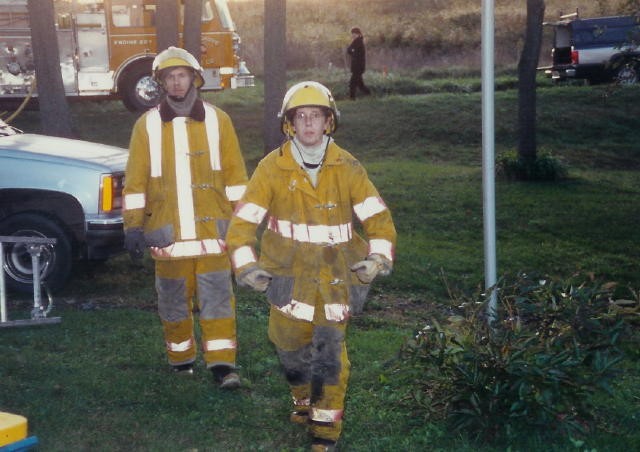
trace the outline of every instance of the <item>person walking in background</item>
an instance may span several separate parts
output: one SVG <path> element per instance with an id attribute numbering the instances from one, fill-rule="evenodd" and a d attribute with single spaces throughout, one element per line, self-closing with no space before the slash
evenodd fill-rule
<path id="1" fill-rule="evenodd" d="M 308 425 L 313 438 L 312 451 L 333 451 L 341 433 L 345 396 L 350 370 L 345 340 L 348 318 L 361 311 L 371 283 L 377 275 L 389 275 L 393 266 L 396 232 L 390 212 L 357 159 L 337 145 L 331 136 L 338 126 L 339 113 L 330 90 L 317 82 L 307 81 L 294 85 L 285 95 L 280 113 L 282 130 L 287 138 L 286 142 L 262 159 L 250 180 L 247 189 L 232 218 L 227 239 L 232 264 L 238 284 L 265 292 L 270 305 L 268 334 L 275 347 L 289 385 L 293 401 L 292 422 Z M 368 243 L 357 233 L 352 223 L 353 216 L 358 218 L 368 239 Z M 257 230 L 264 220 L 265 226 L 257 256 Z"/>
<path id="2" fill-rule="evenodd" d="M 223 388 L 235 388 L 241 384 L 236 368 L 236 316 L 230 262 L 226 251 L 225 236 L 235 204 L 245 191 L 248 178 L 234 127 L 228 115 L 220 109 L 201 100 L 197 89 L 204 84 L 202 68 L 195 58 L 183 49 L 171 47 L 158 54 L 153 63 L 153 76 L 168 94 L 164 100 L 137 120 L 131 136 L 124 191 L 125 246 L 133 259 L 140 259 L 148 246 L 155 263 L 155 283 L 158 299 L 158 312 L 162 322 L 168 362 L 175 372 L 192 375 L 197 353 L 197 344 L 194 332 L 193 303 L 197 299 L 203 356 L 207 368 L 212 371 L 215 381 Z"/>
<path id="3" fill-rule="evenodd" d="M 347 49 L 347 54 L 350 59 L 350 63 L 351 77 L 349 83 L 349 88 L 350 98 L 355 101 L 356 97 L 356 92 L 358 89 L 366 95 L 370 95 L 370 90 L 365 84 L 363 80 L 363 75 L 366 68 L 366 52 L 364 42 L 364 38 L 361 31 L 357 26 L 351 29 L 352 42 Z"/>

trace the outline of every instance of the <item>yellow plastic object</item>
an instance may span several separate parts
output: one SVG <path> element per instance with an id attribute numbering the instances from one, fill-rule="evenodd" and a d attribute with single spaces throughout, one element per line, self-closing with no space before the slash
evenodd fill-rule
<path id="1" fill-rule="evenodd" d="M 0 447 L 25 439 L 27 435 L 27 419 L 22 416 L 4 412 L 0 412 Z"/>

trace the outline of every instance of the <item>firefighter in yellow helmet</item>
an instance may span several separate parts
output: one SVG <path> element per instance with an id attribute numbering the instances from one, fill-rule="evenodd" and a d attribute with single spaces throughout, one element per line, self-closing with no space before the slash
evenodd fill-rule
<path id="1" fill-rule="evenodd" d="M 336 144 L 331 136 L 338 126 L 339 113 L 329 90 L 321 84 L 309 81 L 296 84 L 286 93 L 280 114 L 285 143 L 262 159 L 250 180 L 245 194 L 236 208 L 231 222 L 227 243 L 238 283 L 265 292 L 270 305 L 268 334 L 276 349 L 290 387 L 293 403 L 291 421 L 307 424 L 313 436 L 312 450 L 333 450 L 341 432 L 345 396 L 350 368 L 345 341 L 348 317 L 361 311 L 371 283 L 376 276 L 390 274 L 394 257 L 396 233 L 390 212 L 359 161 Z M 354 216 L 362 224 L 367 240 L 358 235 L 352 223 Z M 264 227 L 258 259 L 256 231 L 262 223 Z"/>
<path id="2" fill-rule="evenodd" d="M 222 388 L 234 388 L 241 384 L 236 368 L 236 332 L 235 299 L 232 289 L 231 270 L 225 242 L 227 229 L 235 205 L 246 189 L 247 173 L 234 127 L 229 116 L 218 108 L 200 99 L 198 89 L 203 83 L 202 69 L 196 59 L 184 49 L 171 47 L 158 54 L 153 63 L 153 75 L 166 92 L 166 96 L 158 106 L 151 109 L 137 120 L 132 133 L 124 189 L 125 246 L 134 259 L 141 258 L 147 246 L 155 262 L 155 283 L 158 299 L 158 310 L 162 325 L 169 364 L 178 373 L 192 374 L 198 350 L 194 329 L 193 302 L 197 302 L 201 335 L 200 343 L 205 364 Z"/>

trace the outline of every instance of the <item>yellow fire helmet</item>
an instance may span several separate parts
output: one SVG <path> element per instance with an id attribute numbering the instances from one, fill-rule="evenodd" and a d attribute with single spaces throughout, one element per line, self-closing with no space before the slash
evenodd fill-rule
<path id="1" fill-rule="evenodd" d="M 204 83 L 204 73 L 201 66 L 194 56 L 184 49 L 171 46 L 158 54 L 155 58 L 152 65 L 153 78 L 162 85 L 161 74 L 164 69 L 176 67 L 190 67 L 193 71 L 195 76 L 193 84 L 196 88 L 200 88 Z"/>
<path id="2" fill-rule="evenodd" d="M 281 109 L 278 115 L 281 121 L 281 129 L 284 134 L 291 137 L 295 134 L 291 117 L 296 108 L 305 106 L 310 107 L 320 107 L 325 108 L 331 113 L 331 119 L 330 123 L 325 131 L 326 135 L 331 135 L 337 130 L 340 113 L 337 108 L 333 96 L 328 88 L 318 82 L 310 81 L 305 81 L 296 84 L 289 89 L 284 97 Z"/>

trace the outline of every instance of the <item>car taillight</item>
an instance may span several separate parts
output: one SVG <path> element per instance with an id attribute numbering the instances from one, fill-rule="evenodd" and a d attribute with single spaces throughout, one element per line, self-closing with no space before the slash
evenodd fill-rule
<path id="1" fill-rule="evenodd" d="M 579 64 L 579 54 L 578 50 L 572 50 L 571 53 L 571 63 L 574 64 Z"/>
<path id="2" fill-rule="evenodd" d="M 109 174 L 103 175 L 101 179 L 100 196 L 100 202 L 99 209 L 101 213 L 108 213 L 115 210 L 121 210 L 122 206 L 122 192 L 124 184 L 124 174 Z"/>

